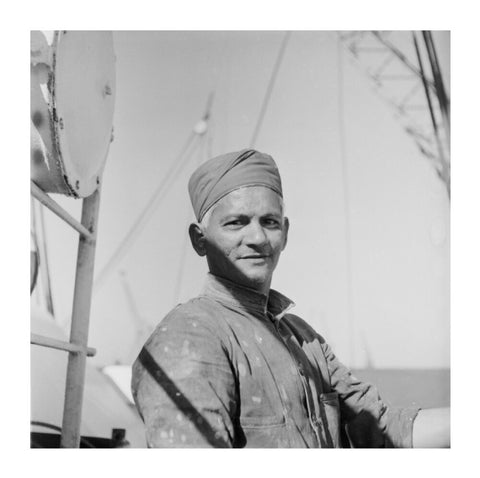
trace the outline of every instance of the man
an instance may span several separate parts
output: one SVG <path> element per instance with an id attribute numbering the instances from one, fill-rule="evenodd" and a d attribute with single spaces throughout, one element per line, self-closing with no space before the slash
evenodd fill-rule
<path id="1" fill-rule="evenodd" d="M 190 225 L 189 233 L 195 251 L 206 258 L 210 272 L 203 291 L 199 296 L 173 309 L 158 326 L 146 343 L 133 367 L 132 390 L 137 407 L 146 425 L 147 443 L 151 447 L 400 447 L 449 445 L 448 410 L 401 409 L 389 407 L 382 401 L 374 387 L 358 380 L 341 364 L 323 338 L 301 319 L 289 312 L 293 304 L 288 298 L 270 288 L 273 272 L 287 243 L 289 220 L 284 216 L 281 180 L 277 167 L 271 156 L 252 150 L 245 150 L 213 158 L 198 168 L 189 181 L 189 192 L 197 222 Z"/>

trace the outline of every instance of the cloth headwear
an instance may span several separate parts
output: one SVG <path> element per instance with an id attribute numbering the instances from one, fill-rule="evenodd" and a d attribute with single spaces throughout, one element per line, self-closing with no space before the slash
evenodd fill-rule
<path id="1" fill-rule="evenodd" d="M 280 174 L 272 156 L 250 149 L 245 149 L 241 151 L 224 154 L 211 159 L 200 166 L 191 176 L 188 186 L 190 197 L 196 218 L 200 222 L 207 211 L 222 198 L 238 188 L 250 186 L 264 186 L 270 188 L 283 198 Z"/>

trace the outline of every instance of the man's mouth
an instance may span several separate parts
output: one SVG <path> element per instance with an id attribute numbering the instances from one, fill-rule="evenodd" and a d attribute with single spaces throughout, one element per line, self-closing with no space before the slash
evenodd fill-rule
<path id="1" fill-rule="evenodd" d="M 248 254 L 250 255 L 242 256 L 241 259 L 265 259 L 269 257 L 267 254 Z"/>

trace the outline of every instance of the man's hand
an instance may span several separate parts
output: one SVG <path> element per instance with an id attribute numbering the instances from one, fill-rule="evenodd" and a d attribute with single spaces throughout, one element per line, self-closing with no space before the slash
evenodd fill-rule
<path id="1" fill-rule="evenodd" d="M 413 424 L 413 448 L 450 448 L 450 408 L 434 408 L 430 409 L 420 410 Z"/>

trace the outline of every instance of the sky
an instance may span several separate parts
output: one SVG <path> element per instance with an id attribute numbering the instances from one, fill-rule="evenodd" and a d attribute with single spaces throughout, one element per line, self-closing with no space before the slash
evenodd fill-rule
<path id="1" fill-rule="evenodd" d="M 288 244 L 271 284 L 298 304 L 294 310 L 326 338 L 342 361 L 353 367 L 435 368 L 449 366 L 450 204 L 444 185 L 394 115 L 391 107 L 375 93 L 373 81 L 367 77 L 334 32 L 294 31 L 290 36 L 255 147 L 273 156 L 281 172 L 287 213 L 291 224 Z M 196 140 L 190 159 L 166 191 L 126 254 L 94 292 L 90 322 L 89 344 L 97 349 L 96 364 L 132 363 L 149 328 L 154 327 L 173 306 L 199 293 L 207 268 L 188 243 L 187 228 L 193 217 L 186 187 L 190 174 L 206 157 L 249 147 L 284 31 L 201 31 L 191 32 L 117 31 L 113 33 L 116 56 L 116 94 L 114 133 L 103 176 L 95 273 L 100 273 L 167 173 L 189 135 L 203 115 L 209 95 L 214 93 L 207 133 Z M 47 210 L 47 234 L 56 319 L 67 329 L 71 310 L 77 241 L 76 235 Z M 447 83 L 449 79 L 449 34 L 437 32 L 434 37 Z M 55 199 L 76 217 L 80 215 L 81 201 L 56 195 Z M 139 317 L 134 316 L 122 283 L 122 271 L 131 291 Z"/>

